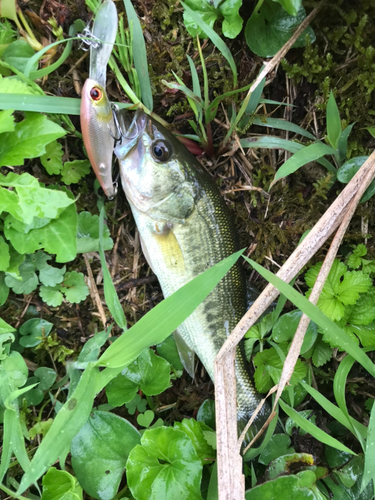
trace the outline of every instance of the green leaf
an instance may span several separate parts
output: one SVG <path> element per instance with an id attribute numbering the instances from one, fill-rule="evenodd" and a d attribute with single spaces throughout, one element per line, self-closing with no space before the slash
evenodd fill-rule
<path id="1" fill-rule="evenodd" d="M 302 4 L 302 0 L 273 0 L 279 3 L 290 15 L 295 16 L 297 15 L 300 8 Z"/>
<path id="2" fill-rule="evenodd" d="M 14 131 L 15 127 L 14 121 L 13 112 L 12 110 L 3 110 L 5 111 L 0 111 L 0 134 L 6 132 L 10 132 Z"/>
<path id="3" fill-rule="evenodd" d="M 135 361 L 124 368 L 122 372 L 107 385 L 106 392 L 109 403 L 114 406 L 119 406 L 132 400 L 137 392 L 141 389 L 143 393 L 149 396 L 160 394 L 170 386 L 170 365 L 165 359 L 158 356 L 149 348 L 150 364 L 145 360 L 144 356 L 139 356 Z"/>
<path id="4" fill-rule="evenodd" d="M 290 437 L 285 434 L 276 434 L 272 436 L 269 442 L 260 455 L 259 462 L 264 465 L 268 465 L 271 461 L 283 455 L 287 455 L 292 453 L 296 450 L 290 446 Z"/>
<path id="5" fill-rule="evenodd" d="M 213 400 L 207 399 L 201 404 L 201 405 L 198 410 L 197 417 L 196 416 L 197 421 L 200 421 L 204 423 L 209 427 L 212 429 L 216 429 L 215 414 L 215 404 Z"/>
<path id="6" fill-rule="evenodd" d="M 239 10 L 242 4 L 242 0 L 226 0 L 219 2 L 214 5 L 207 0 L 186 0 L 186 4 L 212 29 L 217 19 L 223 19 L 222 28 L 224 36 L 231 38 L 235 38 L 241 32 L 243 21 L 239 14 Z M 198 23 L 185 11 L 183 16 L 185 26 L 191 36 L 195 38 L 198 34 L 202 38 L 205 32 L 200 28 Z"/>
<path id="7" fill-rule="evenodd" d="M 19 341 L 22 346 L 27 347 L 33 347 L 37 346 L 41 342 L 43 338 L 47 337 L 50 333 L 53 327 L 53 324 L 45 320 L 37 318 L 33 318 L 28 320 L 20 327 L 19 332 L 22 336 Z"/>
<path id="8" fill-rule="evenodd" d="M 283 499 L 287 497 L 292 498 L 295 500 L 322 500 L 322 497 L 319 493 L 319 491 L 315 485 L 316 477 L 312 471 L 305 470 L 296 475 L 282 476 L 270 481 L 268 481 L 245 492 L 245 500 L 257 500 L 274 499 L 278 498 Z"/>
<path id="9" fill-rule="evenodd" d="M 63 153 L 62 147 L 60 143 L 56 141 L 52 141 L 52 142 L 46 145 L 45 150 L 46 148 L 46 153 L 40 157 L 40 161 L 48 173 L 48 174 L 53 175 L 60 174 L 63 167 L 62 161 Z"/>
<path id="10" fill-rule="evenodd" d="M 130 402 L 125 404 L 126 407 L 130 415 L 134 415 L 137 409 L 140 413 L 141 413 L 145 412 L 147 405 L 147 404 L 146 400 L 142 399 L 140 395 L 136 394 L 135 396 Z"/>
<path id="11" fill-rule="evenodd" d="M 360 258 L 364 256 L 367 254 L 367 249 L 365 245 L 363 244 L 359 244 L 353 249 L 353 253 L 348 257 L 347 262 L 349 268 L 353 269 L 357 269 L 362 264 L 362 260 L 364 259 Z"/>
<path id="12" fill-rule="evenodd" d="M 350 308 L 350 312 L 346 315 L 346 319 L 348 323 L 355 325 L 367 325 L 375 320 L 375 310 L 374 306 L 375 300 L 375 288 L 371 286 L 371 288 L 366 294 L 361 294 L 355 305 Z"/>
<path id="13" fill-rule="evenodd" d="M 301 167 L 306 164 L 312 161 L 317 160 L 325 155 L 330 154 L 334 154 L 335 151 L 331 147 L 324 144 L 320 142 L 315 143 L 305 147 L 296 153 L 283 164 L 276 173 L 274 181 L 293 173 Z"/>
<path id="14" fill-rule="evenodd" d="M 86 212 L 81 212 L 78 216 L 77 243 L 77 253 L 84 253 L 99 251 L 99 216 Z M 104 224 L 103 244 L 104 250 L 111 250 L 113 247 L 113 243 L 108 226 Z"/>
<path id="15" fill-rule="evenodd" d="M 6 301 L 8 297 L 10 289 L 9 288 L 6 284 L 5 281 L 5 274 L 4 272 L 0 272 L 0 306 L 2 306 Z M 1 334 L 1 330 L 0 332 Z"/>
<path id="16" fill-rule="evenodd" d="M 1 318 L 0 319 L 0 334 L 4 334 L 16 331 L 12 326 L 7 323 Z"/>
<path id="17" fill-rule="evenodd" d="M 375 405 L 373 405 L 371 411 L 370 418 L 368 426 L 368 434 L 366 442 L 365 458 L 365 462 L 363 470 L 363 475 L 361 489 L 363 490 L 369 483 L 372 479 L 374 485 L 375 483 L 375 471 L 374 467 L 375 459 L 375 448 L 373 445 L 375 441 Z"/>
<path id="18" fill-rule="evenodd" d="M 126 420 L 109 412 L 95 411 L 71 442 L 72 466 L 77 479 L 88 495 L 101 500 L 110 500 L 116 495 L 130 451 L 140 443 L 140 435 L 136 428 Z"/>
<path id="19" fill-rule="evenodd" d="M 60 286 L 46 286 L 42 285 L 39 289 L 39 294 L 42 300 L 48 305 L 52 307 L 56 307 L 62 304 L 63 299 L 63 295 L 60 290 Z"/>
<path id="20" fill-rule="evenodd" d="M 65 273 L 66 269 L 65 265 L 62 269 L 52 267 L 48 265 L 44 269 L 40 270 L 39 277 L 40 281 L 47 287 L 53 287 L 63 281 L 63 276 Z"/>
<path id="21" fill-rule="evenodd" d="M 158 354 L 166 360 L 177 370 L 183 370 L 183 366 L 180 359 L 177 348 L 175 340 L 173 335 L 171 335 L 161 343 L 156 346 Z"/>
<path id="22" fill-rule="evenodd" d="M 320 337 L 314 346 L 313 354 L 312 355 L 312 359 L 314 366 L 318 367 L 322 366 L 330 360 L 332 356 L 333 350 L 326 342 L 322 341 Z"/>
<path id="23" fill-rule="evenodd" d="M 124 0 L 124 3 L 129 24 L 131 21 L 133 25 L 133 32 L 132 47 L 135 67 L 138 77 L 141 90 L 142 100 L 146 107 L 151 111 L 153 110 L 153 101 L 150 80 L 148 69 L 147 56 L 145 43 L 141 25 L 139 21 L 138 17 L 130 0 Z"/>
<path id="24" fill-rule="evenodd" d="M 71 162 L 65 162 L 63 167 L 61 171 L 62 180 L 66 185 L 75 184 L 79 182 L 83 177 L 90 173 L 91 169 L 91 165 L 89 160 L 76 160 Z"/>
<path id="25" fill-rule="evenodd" d="M 333 94 L 331 90 L 329 99 L 327 105 L 327 134 L 329 142 L 333 148 L 337 149 L 338 141 L 340 137 L 342 128 L 341 127 L 341 123 L 339 111 Z"/>
<path id="26" fill-rule="evenodd" d="M 142 427 L 148 428 L 151 424 L 154 419 L 155 415 L 153 411 L 149 410 L 147 410 L 143 413 L 140 413 L 137 417 L 137 423 Z"/>
<path id="27" fill-rule="evenodd" d="M 43 488 L 41 500 L 82 500 L 83 496 L 82 488 L 78 483 L 77 479 L 67 472 L 66 471 L 58 470 L 55 467 L 51 467 L 43 478 L 42 485 L 43 483 Z"/>
<path id="28" fill-rule="evenodd" d="M 38 380 L 39 382 L 38 388 L 42 390 L 42 391 L 46 391 L 51 388 L 55 381 L 57 376 L 56 372 L 52 369 L 47 367 L 40 367 L 35 370 L 34 375 Z"/>
<path id="29" fill-rule="evenodd" d="M 0 271 L 5 271 L 8 269 L 10 262 L 10 256 L 9 247 L 2 236 L 0 236 Z"/>
<path id="30" fill-rule="evenodd" d="M 28 368 L 23 358 L 19 352 L 15 351 L 11 351 L 9 355 L 5 359 L 1 361 L 1 367 L 6 371 L 11 390 L 13 391 L 20 387 L 24 386 L 27 380 L 28 376 Z M 1 329 L 1 323 L 0 326 Z M 14 329 L 11 330 L 14 331 Z"/>
<path id="31" fill-rule="evenodd" d="M 84 300 L 89 294 L 89 290 L 85 282 L 84 275 L 75 271 L 70 272 L 66 272 L 62 285 L 60 285 L 60 289 L 65 295 L 67 300 L 72 303 L 78 303 Z"/>
<path id="32" fill-rule="evenodd" d="M 218 49 L 228 62 L 231 68 L 233 75 L 233 83 L 234 87 L 237 87 L 237 70 L 235 62 L 232 55 L 230 51 L 226 45 L 223 41 L 217 34 L 199 15 L 188 6 L 185 2 L 181 1 L 181 5 L 182 4 L 186 12 L 193 20 Z"/>
<path id="33" fill-rule="evenodd" d="M 104 345 L 108 338 L 112 327 L 107 328 L 109 329 L 97 333 L 85 343 L 78 357 L 78 361 L 84 363 L 82 362 L 96 361 L 100 352 L 100 348 Z"/>
<path id="34" fill-rule="evenodd" d="M 246 41 L 250 49 L 259 56 L 264 57 L 273 57 L 291 37 L 294 31 L 306 17 L 305 9 L 301 6 L 296 15 L 289 15 L 281 6 L 271 2 L 264 2 L 261 8 L 253 13 L 246 25 L 245 32 Z M 311 43 L 315 41 L 315 35 L 310 25 L 301 35 L 297 40 L 293 46 L 294 48 L 303 47 L 306 43 L 306 37 L 309 36 Z"/>
<path id="35" fill-rule="evenodd" d="M 368 158 L 368 156 L 359 156 L 351 159 L 347 161 L 341 166 L 337 172 L 337 177 L 339 181 L 346 184 L 351 180 Z M 360 202 L 363 203 L 369 200 L 375 193 L 375 179 L 366 190 L 362 197 Z"/>
<path id="36" fill-rule="evenodd" d="M 40 114 L 28 113 L 23 121 L 16 124 L 14 132 L 7 132 L 3 134 L 0 143 L 0 166 L 9 165 L 23 165 L 24 158 L 34 158 L 43 155 L 46 151 L 44 146 L 54 140 L 67 134 L 60 126 L 50 120 L 44 115 Z"/>
<path id="37" fill-rule="evenodd" d="M 346 305 L 351 304 L 355 304 L 359 297 L 359 294 L 362 293 L 367 292 L 370 287 L 372 283 L 370 277 L 366 274 L 359 271 L 347 271 L 344 276 L 343 281 L 339 284 L 338 291 L 338 297 L 341 302 Z"/>
<path id="38" fill-rule="evenodd" d="M 73 260 L 76 256 L 76 245 L 77 217 L 76 208 L 73 203 L 65 209 L 60 215 L 58 219 L 52 219 L 49 223 L 42 227 L 30 230 L 27 237 L 23 234 L 5 225 L 5 235 L 20 254 L 32 253 L 43 247 L 49 253 L 56 254 L 56 262 L 67 262 Z"/>
<path id="39" fill-rule="evenodd" d="M 201 500 L 200 485 L 202 474 L 202 466 L 201 461 L 198 457 L 191 441 L 184 432 L 171 428 L 161 427 L 154 429 L 146 430 L 141 439 L 141 445 L 138 445 L 131 451 L 126 465 L 128 484 L 133 495 L 139 500 L 148 500 L 152 498 L 162 498 L 166 500 Z"/>
<path id="40" fill-rule="evenodd" d="M 190 439 L 194 447 L 198 457 L 201 459 L 203 465 L 207 464 L 207 460 L 215 458 L 216 454 L 213 448 L 207 442 L 204 435 L 203 430 L 212 430 L 202 422 L 198 422 L 192 418 L 190 419 L 183 419 L 182 422 L 175 422 L 174 428 L 179 430 L 185 432 Z"/>
<path id="41" fill-rule="evenodd" d="M 299 323 L 302 316 L 302 312 L 298 310 L 294 310 L 281 316 L 275 324 L 273 328 L 272 338 L 275 342 L 279 343 L 291 341 L 293 339 Z M 310 322 L 307 329 L 301 349 L 301 354 L 305 353 L 313 346 L 318 334 L 316 325 L 312 322 Z"/>
<path id="42" fill-rule="evenodd" d="M 19 277 L 16 278 L 8 273 L 6 273 L 5 282 L 8 287 L 12 289 L 14 293 L 21 294 L 29 294 L 37 288 L 39 281 L 37 276 L 35 272 L 35 265 L 30 260 L 30 256 L 27 256 L 26 260 L 19 266 Z"/>
<path id="43" fill-rule="evenodd" d="M 276 128 L 276 129 L 289 131 L 303 136 L 315 141 L 317 139 L 313 135 L 297 125 L 284 119 L 268 117 L 269 116 L 259 116 L 259 115 L 254 118 L 253 123 L 255 125 L 266 127 Z M 254 109 L 252 112 L 256 111 Z"/>
<path id="44" fill-rule="evenodd" d="M 29 60 L 35 53 L 34 49 L 23 39 L 19 39 L 11 43 L 5 50 L 2 57 L 3 61 L 17 69 L 23 73 Z M 34 64 L 33 71 L 37 70 L 37 64 Z"/>

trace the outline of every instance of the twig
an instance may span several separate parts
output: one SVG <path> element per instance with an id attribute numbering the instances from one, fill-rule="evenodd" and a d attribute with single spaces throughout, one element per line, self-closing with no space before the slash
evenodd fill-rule
<path id="1" fill-rule="evenodd" d="M 96 284 L 93 275 L 90 263 L 88 258 L 86 254 L 83 254 L 84 260 L 86 265 L 88 276 L 87 282 L 90 292 L 91 297 L 93 301 L 96 305 L 99 312 L 102 323 L 105 328 L 107 320 L 104 311 Z"/>

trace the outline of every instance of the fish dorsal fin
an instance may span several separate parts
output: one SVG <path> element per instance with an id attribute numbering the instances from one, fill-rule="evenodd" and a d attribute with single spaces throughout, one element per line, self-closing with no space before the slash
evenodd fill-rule
<path id="1" fill-rule="evenodd" d="M 181 361 L 185 369 L 194 380 L 195 352 L 191 349 L 188 346 L 179 333 L 176 330 L 173 335 L 174 335 L 175 340 L 179 355 Z"/>

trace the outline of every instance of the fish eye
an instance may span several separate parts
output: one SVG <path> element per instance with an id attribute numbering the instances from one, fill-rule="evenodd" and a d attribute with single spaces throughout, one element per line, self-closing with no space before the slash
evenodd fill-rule
<path id="1" fill-rule="evenodd" d="M 102 97 L 102 90 L 97 87 L 93 87 L 90 91 L 90 97 L 95 101 L 99 101 Z"/>
<path id="2" fill-rule="evenodd" d="M 168 160 L 170 158 L 172 150 L 171 146 L 167 142 L 158 140 L 160 141 L 158 141 L 154 142 L 151 147 L 151 152 L 155 160 L 159 161 L 160 162 L 164 162 Z"/>

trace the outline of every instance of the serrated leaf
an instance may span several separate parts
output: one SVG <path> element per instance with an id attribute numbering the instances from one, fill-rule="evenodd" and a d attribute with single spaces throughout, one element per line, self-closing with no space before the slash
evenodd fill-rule
<path id="1" fill-rule="evenodd" d="M 84 300 L 89 294 L 89 290 L 85 282 L 84 275 L 75 271 L 70 272 L 66 272 L 62 285 L 60 285 L 60 290 L 64 293 L 67 300 L 72 303 L 78 303 Z"/>
<path id="2" fill-rule="evenodd" d="M 62 269 L 52 267 L 48 265 L 40 271 L 39 276 L 40 282 L 44 285 L 48 287 L 53 287 L 63 281 L 63 276 L 65 273 L 66 269 L 65 265 Z"/>
<path id="3" fill-rule="evenodd" d="M 339 284 L 338 293 L 338 297 L 341 302 L 346 305 L 349 304 L 354 304 L 358 299 L 360 293 L 364 293 L 368 290 L 372 283 L 370 277 L 360 271 L 347 271 L 344 276 L 343 281 Z"/>
<path id="4" fill-rule="evenodd" d="M 357 269 L 361 265 L 362 261 L 361 257 L 354 253 L 350 255 L 347 262 L 349 268 L 353 269 Z"/>
<path id="5" fill-rule="evenodd" d="M 63 167 L 62 161 L 63 153 L 62 147 L 60 143 L 56 141 L 52 141 L 52 142 L 46 145 L 45 150 L 46 148 L 46 153 L 40 157 L 41 162 L 46 170 L 50 175 L 59 174 Z"/>
<path id="6" fill-rule="evenodd" d="M 367 325 L 375 320 L 375 288 L 371 287 L 371 289 L 365 294 L 361 294 L 359 298 L 356 302 L 352 307 L 350 313 L 347 318 L 347 322 L 356 325 Z"/>
<path id="7" fill-rule="evenodd" d="M 45 146 L 52 141 L 65 135 L 66 133 L 64 129 L 55 123 L 48 119 L 45 115 L 32 113 L 27 113 L 26 117 L 22 122 L 17 123 L 14 132 L 7 132 L 2 135 L 0 143 L 0 166 L 9 165 L 15 166 L 23 164 L 25 158 L 33 158 L 41 156 L 45 153 Z"/>
<path id="8" fill-rule="evenodd" d="M 78 216 L 77 241 L 77 253 L 84 253 L 98 251 L 99 249 L 99 216 L 86 212 L 81 212 Z M 103 244 L 104 250 L 109 250 L 113 248 L 113 241 L 110 235 L 109 229 L 107 225 L 104 225 L 103 238 Z"/>
<path id="9" fill-rule="evenodd" d="M 63 167 L 61 171 L 62 179 L 63 182 L 68 185 L 78 183 L 80 179 L 90 173 L 91 165 L 89 160 L 77 160 L 70 162 L 65 162 Z"/>
<path id="10" fill-rule="evenodd" d="M 3 77 L 0 74 L 0 94 L 35 94 L 37 93 L 34 89 L 24 82 L 13 77 Z"/>
<path id="11" fill-rule="evenodd" d="M 56 262 L 67 262 L 73 260 L 76 256 L 76 243 L 77 217 L 76 208 L 74 203 L 65 209 L 60 215 L 58 219 L 53 219 L 46 226 L 36 229 L 30 230 L 27 237 L 23 234 L 11 228 L 5 227 L 5 236 L 20 254 L 30 254 L 41 248 L 52 254 L 56 254 Z"/>
<path id="12" fill-rule="evenodd" d="M 39 294 L 43 301 L 48 305 L 52 307 L 55 307 L 60 306 L 63 300 L 63 295 L 60 290 L 60 287 L 56 286 L 46 286 L 42 285 L 39 290 Z"/>
<path id="13" fill-rule="evenodd" d="M 315 343 L 312 359 L 314 366 L 319 367 L 323 365 L 331 359 L 333 350 L 329 345 L 320 339 Z"/>
<path id="14" fill-rule="evenodd" d="M 5 271 L 8 269 L 10 262 L 10 256 L 9 247 L 2 236 L 0 236 L 0 271 Z"/>
<path id="15" fill-rule="evenodd" d="M 375 342 L 375 321 L 367 325 L 348 325 L 345 329 L 346 332 L 349 333 L 347 328 L 351 330 L 349 331 L 356 336 L 360 341 L 363 347 L 373 346 Z"/>
<path id="16" fill-rule="evenodd" d="M 0 134 L 4 133 L 5 132 L 10 132 L 14 131 L 15 126 L 14 122 L 13 111 L 11 110 L 2 110 L 4 111 L 0 111 Z"/>

